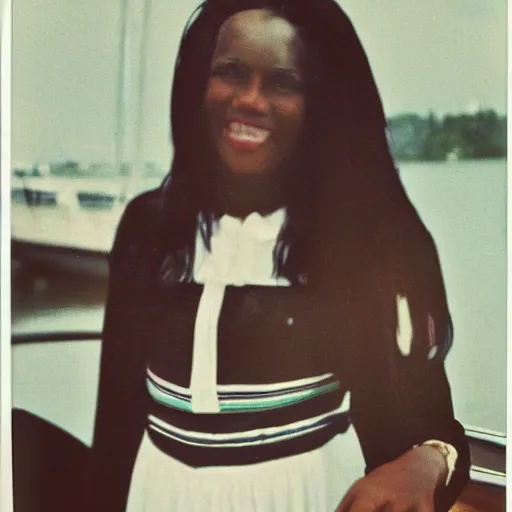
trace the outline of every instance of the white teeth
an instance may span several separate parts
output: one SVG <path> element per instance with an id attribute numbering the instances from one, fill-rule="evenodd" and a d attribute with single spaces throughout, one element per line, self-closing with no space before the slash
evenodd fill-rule
<path id="1" fill-rule="evenodd" d="M 234 140 L 241 141 L 247 141 L 257 143 L 263 143 L 268 137 L 270 133 L 269 130 L 259 128 L 251 126 L 236 122 L 234 122 L 229 125 L 230 130 L 229 134 Z"/>

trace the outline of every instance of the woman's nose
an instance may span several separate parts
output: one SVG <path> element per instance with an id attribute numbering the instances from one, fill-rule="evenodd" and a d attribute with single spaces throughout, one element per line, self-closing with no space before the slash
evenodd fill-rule
<path id="1" fill-rule="evenodd" d="M 263 115 L 267 113 L 269 109 L 269 102 L 264 90 L 262 81 L 258 78 L 253 78 L 246 84 L 238 89 L 235 93 L 233 100 L 233 108 L 241 110 L 246 110 Z"/>

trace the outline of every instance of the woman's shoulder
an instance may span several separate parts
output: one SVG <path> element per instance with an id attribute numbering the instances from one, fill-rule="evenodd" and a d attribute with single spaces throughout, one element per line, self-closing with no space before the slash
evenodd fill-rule
<path id="1" fill-rule="evenodd" d="M 123 260 L 128 256 L 137 254 L 139 258 L 143 253 L 152 250 L 157 244 L 159 227 L 162 217 L 162 202 L 160 189 L 155 189 L 141 194 L 132 199 L 127 205 L 123 213 L 117 229 L 115 239 L 110 255 L 110 261 L 117 260 L 115 261 Z"/>
<path id="2" fill-rule="evenodd" d="M 161 213 L 162 209 L 161 189 L 155 189 L 143 193 L 133 198 L 127 205 L 121 219 L 120 226 L 140 231 L 144 231 L 149 228 L 150 229 L 156 225 Z"/>

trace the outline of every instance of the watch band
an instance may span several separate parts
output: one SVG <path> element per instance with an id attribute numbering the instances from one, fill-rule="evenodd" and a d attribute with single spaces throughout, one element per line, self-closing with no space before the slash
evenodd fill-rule
<path id="1" fill-rule="evenodd" d="M 448 443 L 443 442 L 438 440 L 428 440 L 420 444 L 419 446 L 430 446 L 437 449 L 441 453 L 445 459 L 447 467 L 447 475 L 445 485 L 448 486 L 454 471 L 458 455 L 457 451 L 454 446 Z"/>

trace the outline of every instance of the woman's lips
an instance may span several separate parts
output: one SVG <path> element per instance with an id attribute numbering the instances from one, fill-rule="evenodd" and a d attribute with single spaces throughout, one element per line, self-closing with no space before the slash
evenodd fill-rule
<path id="1" fill-rule="evenodd" d="M 224 136 L 229 144 L 237 149 L 248 151 L 253 151 L 259 148 L 266 142 L 270 135 L 270 130 L 237 121 L 232 121 L 224 131 Z"/>

